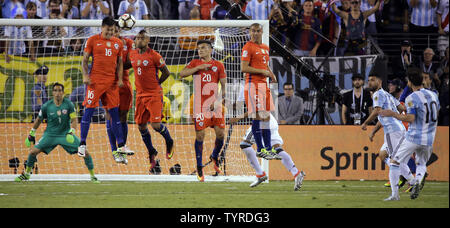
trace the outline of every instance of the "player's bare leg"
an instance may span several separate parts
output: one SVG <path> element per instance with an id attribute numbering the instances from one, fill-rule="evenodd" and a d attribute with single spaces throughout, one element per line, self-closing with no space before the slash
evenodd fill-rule
<path id="1" fill-rule="evenodd" d="M 197 172 L 197 177 L 200 182 L 202 182 L 204 181 L 204 177 L 202 169 L 203 167 L 202 159 L 203 149 L 203 144 L 205 136 L 205 130 L 196 130 L 195 152 L 196 154 Z"/>
<path id="2" fill-rule="evenodd" d="M 160 123 L 151 123 L 152 128 L 164 137 L 166 144 L 166 157 L 167 159 L 171 159 L 173 157 L 174 151 L 174 147 L 173 149 L 174 143 L 174 142 L 167 127 L 164 124 Z"/>
<path id="3" fill-rule="evenodd" d="M 156 166 L 156 162 L 155 158 L 158 152 L 157 151 L 153 146 L 150 133 L 148 129 L 147 123 L 143 123 L 145 124 L 140 124 L 139 123 L 138 128 L 141 134 L 142 139 L 148 151 L 150 164 L 150 169 L 154 168 Z"/>

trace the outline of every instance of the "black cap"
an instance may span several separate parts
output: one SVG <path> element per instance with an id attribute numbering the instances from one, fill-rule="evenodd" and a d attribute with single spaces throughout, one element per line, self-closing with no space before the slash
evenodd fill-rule
<path id="1" fill-rule="evenodd" d="M 364 76 L 362 74 L 356 73 L 354 75 L 353 73 L 352 79 L 351 77 L 352 81 L 358 78 L 364 80 Z"/>
<path id="2" fill-rule="evenodd" d="M 401 42 L 401 46 L 412 46 L 411 42 L 408 40 L 404 40 Z"/>
<path id="3" fill-rule="evenodd" d="M 46 66 L 44 65 L 40 67 L 33 73 L 36 75 L 47 75 L 49 70 L 50 69 Z"/>

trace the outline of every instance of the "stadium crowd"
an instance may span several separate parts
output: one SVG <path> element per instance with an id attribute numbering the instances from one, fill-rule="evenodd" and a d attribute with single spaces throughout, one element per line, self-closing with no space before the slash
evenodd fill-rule
<path id="1" fill-rule="evenodd" d="M 406 86 L 405 72 L 408 67 L 413 66 L 419 67 L 430 76 L 430 82 L 427 87 L 439 94 L 442 108 L 440 125 L 449 125 L 448 66 L 449 51 L 448 46 L 449 0 L 339 0 L 228 0 L 238 5 L 244 13 L 252 19 L 269 20 L 271 25 L 271 35 L 279 40 L 298 56 L 347 56 L 368 54 L 368 43 L 381 44 L 380 35 L 387 33 L 394 34 L 400 41 L 392 46 L 395 54 L 388 55 L 389 63 L 389 92 L 399 99 Z M 93 0 L 0 0 L 1 8 L 0 18 L 67 19 L 102 19 L 109 15 L 116 18 L 125 13 L 131 14 L 138 20 L 153 20 L 157 19 L 176 20 L 218 20 L 231 19 L 226 10 L 213 0 L 109 0 L 105 1 Z M 59 40 L 21 41 L 19 39 L 31 39 L 35 33 L 50 38 L 71 37 L 83 28 L 49 27 L 5 27 L 3 37 L 12 38 L 20 38 L 16 41 L 6 41 L 0 45 L 0 52 L 4 53 L 6 61 L 10 62 L 10 55 L 28 55 L 32 61 L 41 54 L 61 53 L 82 55 L 82 39 Z M 302 116 L 304 107 L 289 111 L 291 101 L 304 103 L 302 99 L 296 99 L 296 95 L 289 93 L 281 98 L 284 108 L 283 113 Z M 282 124 L 296 124 L 304 122 L 295 117 L 290 123 L 287 116 Z M 284 90 L 290 90 L 291 85 L 282 85 Z M 354 124 L 354 120 L 344 122 Z M 357 19 L 352 15 L 360 15 Z"/>

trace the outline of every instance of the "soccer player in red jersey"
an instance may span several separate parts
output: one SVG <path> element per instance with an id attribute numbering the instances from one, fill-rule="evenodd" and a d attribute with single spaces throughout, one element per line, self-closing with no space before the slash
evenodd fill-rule
<path id="1" fill-rule="evenodd" d="M 205 135 L 205 129 L 209 127 L 214 128 L 216 136 L 215 145 L 214 149 L 210 158 L 214 163 L 214 167 L 216 172 L 220 173 L 218 158 L 219 153 L 224 143 L 224 137 L 225 121 L 223 113 L 223 103 L 225 100 L 225 93 L 226 75 L 224 65 L 220 62 L 212 58 L 212 45 L 210 40 L 199 40 L 197 43 L 197 48 L 200 59 L 193 59 L 180 73 L 181 78 L 193 75 L 194 85 L 193 119 L 195 123 L 196 136 L 195 147 L 197 166 L 197 176 L 200 182 L 204 182 L 204 176 L 202 170 L 203 166 L 202 161 L 203 143 Z M 218 84 L 221 83 L 221 98 L 218 94 Z"/>
<path id="2" fill-rule="evenodd" d="M 270 111 L 274 111 L 274 106 L 271 94 L 267 82 L 267 76 L 274 82 L 276 82 L 276 78 L 269 67 L 269 47 L 265 44 L 262 43 L 262 25 L 255 23 L 250 26 L 250 34 L 251 40 L 245 44 L 242 50 L 241 65 L 241 69 L 245 76 L 246 81 L 244 90 L 245 100 L 248 110 L 248 112 L 253 119 L 252 124 L 252 129 L 257 147 L 257 151 L 260 152 L 265 153 L 272 150 L 271 142 L 270 121 Z"/>
<path id="3" fill-rule="evenodd" d="M 129 80 L 128 67 L 127 70 L 124 66 L 123 73 L 123 86 L 119 90 L 119 101 L 120 99 L 119 108 L 119 112 L 121 129 L 123 133 L 124 144 L 126 149 L 130 150 L 126 145 L 128 133 L 128 126 L 127 119 L 129 110 L 132 106 L 133 98 L 133 93 L 130 81 Z M 127 62 L 129 52 L 133 46 L 133 40 L 125 37 L 120 37 L 120 29 L 117 22 L 115 24 L 114 37 L 120 39 L 123 43 L 123 50 L 122 55 L 123 63 Z M 117 147 L 116 138 L 112 129 L 110 114 L 106 113 L 106 124 L 107 132 L 109 139 L 112 151 L 116 151 Z M 122 163 L 127 164 L 127 160 L 125 156 Z"/>
<path id="4" fill-rule="evenodd" d="M 150 134 L 148 130 L 147 123 L 150 122 L 153 129 L 159 133 L 164 137 L 166 144 L 166 158 L 171 159 L 174 153 L 173 148 L 174 142 L 167 127 L 161 123 L 163 106 L 163 91 L 161 85 L 170 75 L 170 72 L 167 67 L 164 60 L 159 53 L 149 47 L 150 38 L 145 30 L 141 30 L 135 38 L 135 49 L 130 51 L 127 65 L 131 64 L 134 70 L 136 91 L 137 91 L 136 97 L 135 120 L 138 125 L 142 138 L 148 150 L 151 165 L 150 170 L 156 165 L 155 159 L 157 152 L 152 143 Z M 162 72 L 161 77 L 158 77 L 158 69 Z"/>
<path id="5" fill-rule="evenodd" d="M 112 120 L 112 129 L 117 140 L 119 148 L 112 153 L 117 162 L 123 162 L 123 157 L 119 154 L 127 154 L 132 155 L 133 153 L 125 149 L 124 145 L 123 134 L 121 128 L 119 114 L 119 87 L 123 87 L 123 62 L 122 57 L 123 45 L 122 41 L 114 37 L 114 26 L 116 22 L 110 17 L 105 17 L 102 22 L 101 33 L 93 36 L 87 40 L 82 61 L 83 83 L 87 84 L 86 96 L 83 105 L 85 108 L 81 123 L 81 141 L 79 149 L 79 154 L 85 154 L 86 150 L 86 140 L 89 130 L 91 120 L 94 110 L 99 104 L 100 98 L 106 110 L 108 110 Z M 92 55 L 92 69 L 89 72 L 89 59 Z"/>

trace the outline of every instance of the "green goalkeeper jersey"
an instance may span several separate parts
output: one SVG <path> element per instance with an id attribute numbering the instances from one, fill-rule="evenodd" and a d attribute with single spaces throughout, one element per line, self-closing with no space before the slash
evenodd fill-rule
<path id="1" fill-rule="evenodd" d="M 64 98 L 60 106 L 56 106 L 53 99 L 45 103 L 42 107 L 39 113 L 40 120 L 47 119 L 47 127 L 44 134 L 51 136 L 65 136 L 70 130 L 71 116 L 76 118 L 75 108 L 72 102 L 68 99 Z"/>

